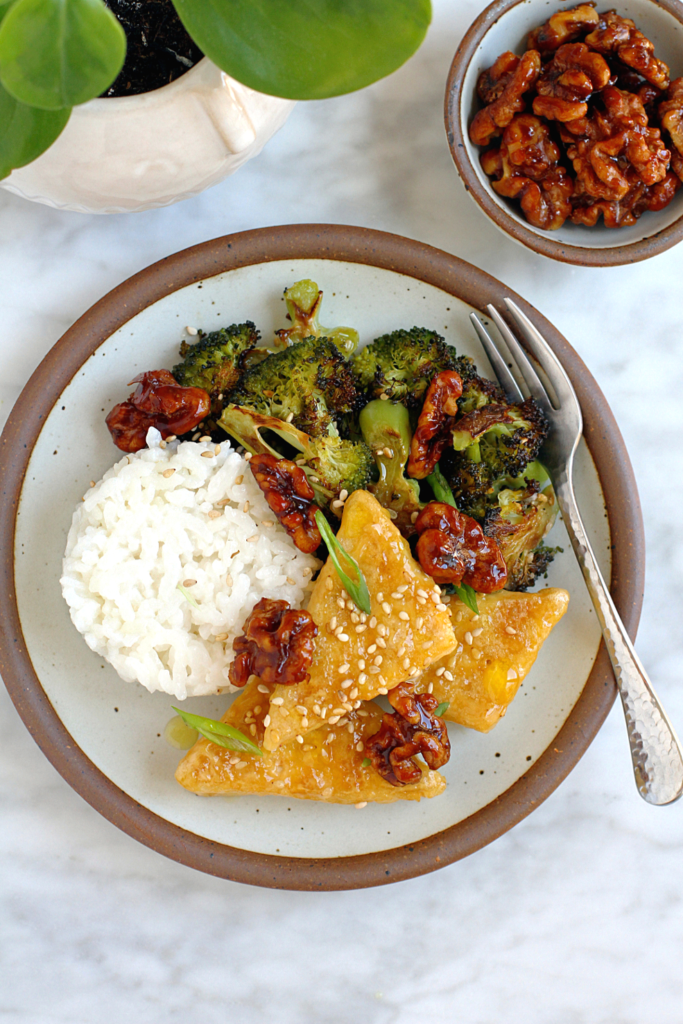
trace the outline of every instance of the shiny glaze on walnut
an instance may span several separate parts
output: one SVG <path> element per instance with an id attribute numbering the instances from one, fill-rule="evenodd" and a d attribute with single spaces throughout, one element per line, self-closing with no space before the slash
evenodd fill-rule
<path id="1" fill-rule="evenodd" d="M 263 598 L 257 603 L 244 625 L 244 634 L 233 641 L 235 657 L 229 668 L 230 684 L 242 688 L 252 675 L 256 675 L 266 684 L 295 684 L 307 678 L 315 647 L 315 638 L 318 634 L 318 628 L 308 611 L 292 609 L 288 602 Z"/>
<path id="2" fill-rule="evenodd" d="M 210 411 L 210 397 L 204 389 L 180 386 L 168 370 L 153 370 L 141 374 L 129 382 L 139 384 L 127 401 L 114 406 L 105 420 L 115 445 L 124 452 L 133 453 L 146 447 L 146 435 L 150 427 L 158 428 L 163 438 L 186 433 L 198 425 Z"/>
<path id="3" fill-rule="evenodd" d="M 473 519 L 447 504 L 440 502 L 430 502 L 420 513 L 414 525 L 419 536 L 416 551 L 421 567 L 439 584 L 467 584 L 482 593 L 489 593 L 503 588 L 507 580 L 507 570 L 504 558 L 496 541 L 485 535 L 480 525 Z"/>
<path id="4" fill-rule="evenodd" d="M 373 766 L 382 777 L 395 787 L 419 782 L 423 772 L 412 758 L 419 753 L 431 769 L 437 769 L 446 764 L 450 756 L 450 744 L 445 722 L 434 714 L 439 702 L 429 693 L 414 694 L 414 683 L 404 682 L 390 692 L 388 699 L 396 711 L 383 715 L 380 730 L 366 740 L 365 751 Z"/>
<path id="5" fill-rule="evenodd" d="M 547 231 L 559 228 L 567 220 L 591 227 L 602 217 L 606 227 L 632 226 L 645 211 L 662 210 L 673 198 L 683 177 L 683 84 L 669 83 L 669 67 L 654 55 L 654 46 L 632 22 L 613 11 L 598 14 L 591 4 L 557 12 L 529 35 L 527 52 L 539 51 L 543 68 L 506 123 L 494 118 L 504 129 L 501 147 L 482 154 L 481 164 L 497 193 L 518 201 L 528 222 Z M 478 97 L 490 106 L 500 80 L 509 88 L 515 55 L 508 51 L 479 77 Z M 475 120 L 485 123 L 487 106 L 471 121 L 470 139 L 484 146 L 499 132 L 476 131 Z M 552 132 L 544 139 L 541 127 L 551 126 Z M 552 147 L 560 140 L 556 158 L 552 160 Z M 529 122 L 529 107 L 540 123 Z"/>
<path id="6" fill-rule="evenodd" d="M 433 378 L 427 390 L 425 398 L 411 442 L 410 454 L 407 465 L 407 474 L 416 479 L 423 479 L 433 472 L 443 452 L 450 440 L 450 435 L 458 410 L 457 401 L 461 397 L 463 389 L 462 377 L 455 371 L 443 371 Z"/>
<path id="7" fill-rule="evenodd" d="M 306 553 L 315 553 L 321 542 L 321 536 L 315 521 L 315 513 L 317 509 L 314 492 L 303 470 L 292 461 L 285 459 L 279 459 L 269 454 L 259 454 L 252 457 L 249 464 L 255 479 L 264 494 L 269 506 L 287 532 L 292 538 L 297 548 Z"/>

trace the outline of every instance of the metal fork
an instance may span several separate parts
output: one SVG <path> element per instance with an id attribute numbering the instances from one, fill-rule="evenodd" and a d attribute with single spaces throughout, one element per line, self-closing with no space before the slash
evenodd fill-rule
<path id="1" fill-rule="evenodd" d="M 509 357 L 489 333 L 476 313 L 470 314 L 472 322 L 502 388 L 510 401 L 516 403 L 531 395 L 545 412 L 550 423 L 550 432 L 542 453 L 543 463 L 552 480 L 563 519 L 597 614 L 624 708 L 636 784 L 640 795 L 650 804 L 663 805 L 676 801 L 683 793 L 683 757 L 680 744 L 627 634 L 599 568 L 579 513 L 572 482 L 574 456 L 582 433 L 582 414 L 572 384 L 552 349 L 531 322 L 513 301 L 506 297 L 505 303 L 523 339 L 533 355 L 549 386 L 543 383 L 519 341 L 495 307 L 488 304 L 487 311 L 507 345 Z M 510 370 L 516 368 L 520 383 Z"/>

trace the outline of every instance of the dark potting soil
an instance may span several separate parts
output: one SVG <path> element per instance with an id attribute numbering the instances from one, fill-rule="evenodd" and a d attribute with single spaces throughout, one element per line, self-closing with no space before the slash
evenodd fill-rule
<path id="1" fill-rule="evenodd" d="M 139 94 L 160 88 L 184 74 L 202 58 L 203 54 L 190 37 L 179 19 L 171 0 L 105 0 L 106 5 L 112 10 L 124 29 L 127 39 L 127 52 L 124 66 L 115 81 L 103 95 L 109 97 L 114 97 Z"/>

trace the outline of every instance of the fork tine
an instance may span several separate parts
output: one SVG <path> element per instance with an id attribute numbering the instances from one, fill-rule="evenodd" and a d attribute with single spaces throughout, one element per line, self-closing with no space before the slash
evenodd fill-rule
<path id="1" fill-rule="evenodd" d="M 536 357 L 556 394 L 560 406 L 569 399 L 577 400 L 573 388 L 561 363 L 547 342 L 529 319 L 521 310 L 514 301 L 506 297 L 504 301 L 529 347 Z"/>
<path id="2" fill-rule="evenodd" d="M 508 366 L 498 350 L 492 338 L 476 313 L 472 312 L 470 318 L 477 334 L 493 368 L 495 374 L 509 401 L 515 403 L 522 401 L 524 397 Z"/>
<path id="3" fill-rule="evenodd" d="M 504 339 L 531 395 L 546 412 L 552 411 L 552 404 L 549 399 L 547 392 L 538 375 L 521 345 L 494 305 L 488 304 L 487 310 Z"/>

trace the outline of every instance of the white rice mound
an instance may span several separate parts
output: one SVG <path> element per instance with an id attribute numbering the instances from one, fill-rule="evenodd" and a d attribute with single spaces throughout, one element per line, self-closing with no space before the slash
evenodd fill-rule
<path id="1" fill-rule="evenodd" d="M 73 622 L 92 650 L 110 662 L 124 681 L 140 683 L 150 691 L 163 691 L 179 699 L 229 690 L 228 669 L 233 656 L 232 643 L 256 603 L 263 598 L 284 599 L 296 608 L 304 604 L 305 590 L 319 561 L 300 552 L 272 513 L 245 460 L 228 444 L 172 442 L 161 448 L 159 432 L 151 428 L 147 438 L 148 448 L 120 460 L 86 495 L 74 514 L 63 563 L 62 589 Z M 178 588 L 194 580 L 186 589 L 196 606 Z"/>

